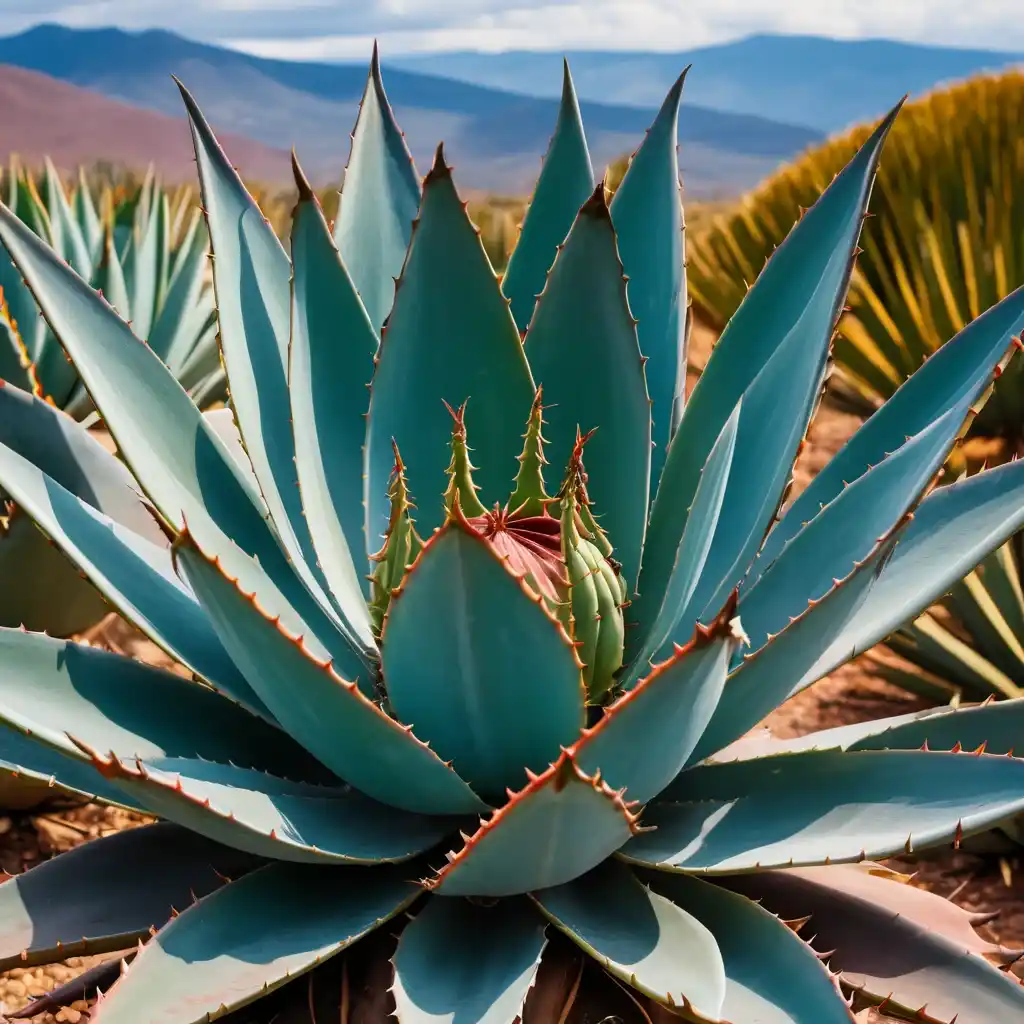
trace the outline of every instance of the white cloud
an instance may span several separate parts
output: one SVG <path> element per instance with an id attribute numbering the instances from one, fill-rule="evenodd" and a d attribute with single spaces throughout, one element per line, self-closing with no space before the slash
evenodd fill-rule
<path id="1" fill-rule="evenodd" d="M 372 38 L 378 37 L 388 53 L 472 48 L 482 50 L 612 48 L 682 50 L 761 31 L 825 35 L 842 38 L 883 37 L 950 45 L 1024 50 L 1024 27 L 1019 0 L 833 0 L 485 0 L 173 0 L 0 0 L 4 13 L 0 27 L 11 33 L 41 20 L 54 20 L 79 27 L 114 24 L 133 29 L 162 26 L 198 39 L 223 42 L 263 54 L 306 59 L 364 57 Z"/>

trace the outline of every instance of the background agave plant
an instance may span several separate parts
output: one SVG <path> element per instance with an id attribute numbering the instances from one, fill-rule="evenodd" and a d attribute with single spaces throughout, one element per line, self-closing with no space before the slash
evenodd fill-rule
<path id="1" fill-rule="evenodd" d="M 992 304 L 1024 282 L 1024 200 L 1016 184 L 1024 171 L 1024 142 L 1018 129 L 1024 112 L 1024 73 L 1016 71 L 971 79 L 908 104 L 895 127 L 880 170 L 874 203 L 876 218 L 863 231 L 862 247 L 836 349 L 837 385 L 856 409 L 867 413 L 878 407 L 924 359 Z M 815 149 L 775 174 L 734 208 L 703 224 L 690 251 L 690 289 L 701 315 L 710 325 L 720 329 L 738 307 L 747 287 L 797 220 L 870 134 L 870 126 L 861 126 Z M 1005 439 L 1016 452 L 1024 438 L 1024 388 L 1020 361 L 1012 366 L 972 426 L 972 435 Z"/>
<path id="2" fill-rule="evenodd" d="M 99 289 L 169 366 L 201 406 L 224 398 L 225 386 L 217 345 L 212 291 L 207 275 L 208 234 L 190 189 L 167 194 L 152 174 L 133 192 L 106 186 L 95 196 L 83 171 L 77 187 L 70 196 L 50 161 L 38 181 L 14 163 L 6 175 L 6 197 L 10 209 L 88 282 Z M 3 505 L 0 521 L 0 625 L 20 625 L 65 636 L 86 630 L 106 612 L 105 602 L 47 542 L 0 489 Z M 76 419 L 95 423 L 96 416 L 88 391 L 40 313 L 34 298 L 14 264 L 0 258 L 0 378 L 49 401 Z M 55 425 L 37 447 L 39 457 L 48 460 L 49 472 L 66 488 L 129 527 L 138 526 L 137 519 L 120 516 L 121 499 L 96 491 L 81 464 L 91 462 L 97 442 Z M 16 417 L 0 424 L 0 439 L 19 429 Z M 63 445 L 53 445 L 55 431 L 68 439 Z"/>
<path id="3" fill-rule="evenodd" d="M 859 862 L 958 841 L 1024 808 L 1024 764 L 1007 754 L 1019 735 L 1024 701 L 934 713 L 810 737 L 799 750 L 744 736 L 771 709 L 917 613 L 1024 523 L 1024 466 L 1014 462 L 924 495 L 1024 321 L 1024 293 L 1016 293 L 978 319 L 910 378 L 781 517 L 778 510 L 822 386 L 887 118 L 777 252 L 733 319 L 684 409 L 685 283 L 676 145 L 677 82 L 610 204 L 595 184 L 571 83 L 517 247 L 500 288 L 440 151 L 422 189 L 389 108 L 374 58 L 332 233 L 302 175 L 289 260 L 186 92 L 215 261 L 220 336 L 234 410 L 204 416 L 151 349 L 11 212 L 0 207 L 0 236 L 86 384 L 172 544 L 171 552 L 78 499 L 14 446 L 0 446 L 0 482 L 110 600 L 196 676 L 188 680 L 87 646 L 0 629 L 0 715 L 7 768 L 168 820 L 90 844 L 0 886 L 0 957 L 32 964 L 80 950 L 117 950 L 152 935 L 94 1014 L 98 1024 L 190 1024 L 244 1009 L 301 975 L 336 977 L 345 1014 L 366 994 L 366 1019 L 497 1021 L 564 1019 L 583 975 L 559 988 L 556 933 L 586 952 L 640 1004 L 672 1006 L 694 1021 L 830 1023 L 851 1020 L 841 986 L 872 1002 L 972 1024 L 1011 1020 L 1024 1009 L 1024 988 L 980 956 L 1013 957 L 980 941 L 963 914 Z M 838 976 L 777 915 L 812 907 Z M 557 495 L 545 491 L 544 466 L 566 467 Z M 27 416 L 60 415 L 31 397 Z"/>

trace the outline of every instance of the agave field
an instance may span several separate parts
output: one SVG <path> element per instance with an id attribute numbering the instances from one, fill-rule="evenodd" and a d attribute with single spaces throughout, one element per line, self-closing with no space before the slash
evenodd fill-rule
<path id="1" fill-rule="evenodd" d="M 341 191 L 328 210 L 294 159 L 294 209 L 260 209 L 185 86 L 203 214 L 148 181 L 119 213 L 83 179 L 69 195 L 51 168 L 43 184 L 15 171 L 0 216 L 4 284 L 12 379 L 0 386 L 3 608 L 31 608 L 32 622 L 0 624 L 0 900 L 0 995 L 7 1018 L 97 1024 L 437 1024 L 653 1024 L 842 1024 L 856 1019 L 985 1024 L 1024 1020 L 1024 907 L 1014 837 L 1024 806 L 1024 696 L 920 689 L 912 698 L 850 663 L 915 620 L 1009 545 L 1024 525 L 1024 463 L 1011 461 L 936 484 L 1022 341 L 1024 289 L 1010 290 L 963 325 L 866 417 L 821 407 L 876 174 L 900 108 L 872 127 L 765 265 L 711 347 L 691 316 L 677 142 L 681 76 L 631 158 L 597 181 L 568 68 L 553 137 L 530 203 L 467 204 L 440 147 L 426 176 L 417 173 L 388 103 L 374 52 Z M 30 567 L 24 531 L 76 585 Z"/>

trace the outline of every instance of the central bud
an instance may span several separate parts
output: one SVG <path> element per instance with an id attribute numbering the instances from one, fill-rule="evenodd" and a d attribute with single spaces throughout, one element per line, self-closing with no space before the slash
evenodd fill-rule
<path id="1" fill-rule="evenodd" d="M 624 608 L 627 603 L 627 587 L 618 563 L 612 558 L 612 545 L 595 519 L 586 490 L 583 450 L 589 436 L 578 433 L 560 491 L 553 497 L 546 493 L 543 475 L 545 465 L 541 393 L 538 389 L 531 409 L 514 489 L 508 501 L 488 509 L 480 502 L 473 479 L 465 423 L 465 403 L 457 409 L 447 406 L 453 420 L 448 485 L 443 498 L 448 517 L 457 517 L 484 538 L 512 575 L 540 600 L 566 632 L 577 651 L 590 701 L 596 705 L 608 697 L 624 659 Z M 385 544 L 375 556 L 371 610 L 379 631 L 392 593 L 422 548 L 411 518 L 412 503 L 405 482 L 404 466 L 396 447 L 396 463 L 390 486 L 391 512 Z"/>

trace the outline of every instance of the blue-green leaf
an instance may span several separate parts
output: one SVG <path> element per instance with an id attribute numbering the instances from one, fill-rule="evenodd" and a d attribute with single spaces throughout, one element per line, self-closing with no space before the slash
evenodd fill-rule
<path id="1" fill-rule="evenodd" d="M 289 360 L 289 385 L 299 487 L 307 523 L 323 574 L 340 609 L 366 648 L 374 644 L 364 593 L 367 568 L 363 492 L 363 453 L 369 392 L 378 340 L 330 233 L 317 199 L 295 160 L 294 167 L 300 194 L 292 225 L 292 330 Z"/>
<path id="2" fill-rule="evenodd" d="M 62 486 L 92 506 L 154 544 L 166 543 L 161 530 L 130 472 L 93 435 L 48 403 L 18 389 L 0 385 L 0 443 L 31 463 Z"/>
<path id="3" fill-rule="evenodd" d="M 73 202 L 74 214 L 88 251 L 91 266 L 95 267 L 100 258 L 104 239 L 104 228 L 98 213 L 86 178 L 85 169 L 79 168 L 78 186 L 74 193 Z"/>
<path id="4" fill-rule="evenodd" d="M 886 119 L 775 252 L 721 336 L 691 396 L 670 449 L 651 514 L 640 586 L 641 601 L 660 605 L 706 460 L 725 422 L 743 395 L 747 432 L 741 421 L 737 453 L 760 455 L 763 434 L 773 441 L 771 455 L 761 457 L 752 480 L 747 472 L 734 474 L 730 480 L 733 514 L 720 526 L 719 552 L 708 586 L 732 588 L 745 570 L 763 536 L 777 510 L 799 441 L 805 432 L 824 377 L 832 334 L 844 302 L 857 242 L 882 142 L 896 113 Z M 770 393 L 769 376 L 778 379 L 777 391 Z M 756 497 L 753 507 L 744 504 L 744 493 Z M 623 260 L 628 274 L 633 274 L 628 259 Z M 756 391 L 761 401 L 750 401 Z M 641 314 L 641 349 L 644 344 Z"/>
<path id="5" fill-rule="evenodd" d="M 4 303 L 0 301 L 0 379 L 20 389 L 30 391 L 34 389 L 31 374 L 31 367 L 21 339 L 13 325 L 10 312 Z M 0 282 L 4 279 L 2 265 L 5 261 L 0 257 Z M 1 282 L 0 291 L 5 286 Z"/>
<path id="6" fill-rule="evenodd" d="M 959 747 L 968 751 L 982 750 L 990 754 L 1013 754 L 1021 745 L 1021 738 L 1024 734 L 1024 697 L 972 706 L 950 706 L 931 708 L 896 716 L 821 730 L 793 738 L 780 739 L 763 730 L 761 734 L 742 738 L 714 756 L 715 761 L 760 757 L 815 749 L 870 750 L 896 749 L 915 750 L 923 748 L 942 751 Z"/>
<path id="7" fill-rule="evenodd" d="M 390 312 L 395 296 L 395 282 L 402 268 L 420 201 L 420 183 L 413 161 L 387 99 L 381 77 L 378 52 L 375 44 L 368 77 L 352 139 L 352 146 L 344 177 L 338 214 L 334 226 L 334 238 L 375 329 L 380 330 Z"/>
<path id="8" fill-rule="evenodd" d="M 717 873 L 876 859 L 926 849 L 981 831 L 1024 808 L 1024 761 L 997 756 L 916 751 L 868 751 L 854 753 L 834 750 L 796 753 L 777 757 L 700 765 L 683 772 L 644 813 L 644 823 L 656 828 L 633 838 L 622 852 L 627 859 L 662 869 Z"/>
<path id="9" fill-rule="evenodd" d="M 966 398 L 968 407 L 979 398 L 991 379 L 992 368 L 1004 357 L 1014 335 L 1024 330 L 1024 288 L 1020 288 L 978 317 L 961 332 L 934 352 L 853 436 L 825 466 L 787 510 L 764 543 L 747 584 L 751 586 L 807 521 L 811 520 L 847 486 L 902 445 L 907 438 L 919 434 L 947 410 L 961 405 Z"/>
<path id="10" fill-rule="evenodd" d="M 257 859 L 211 842 L 175 824 L 161 823 L 115 833 L 86 843 L 0 884 L 0 969 L 5 970 L 124 949 L 149 936 L 151 928 L 160 928 L 178 911 L 222 886 L 226 879 L 254 867 Z"/>
<path id="11" fill-rule="evenodd" d="M 902 530 L 892 558 L 884 565 L 878 581 L 847 630 L 847 642 L 855 643 L 857 651 L 866 650 L 890 634 L 897 626 L 913 619 L 1024 525 L 1024 464 L 1014 462 L 937 489 L 915 509 L 913 520 Z M 832 670 L 838 662 L 821 668 L 821 675 Z"/>
<path id="12" fill-rule="evenodd" d="M 31 285 L 44 313 L 74 359 L 83 380 L 95 400 L 124 460 L 165 520 L 179 530 L 188 524 L 218 530 L 255 556 L 292 603 L 327 636 L 340 620 L 332 619 L 297 576 L 265 518 L 266 505 L 251 483 L 251 475 L 241 469 L 159 357 L 138 340 L 100 297 L 66 267 L 9 211 L 0 205 L 0 238 Z M 351 646 L 338 632 L 337 647 Z"/>
<path id="13" fill-rule="evenodd" d="M 462 899 L 432 899 L 403 931 L 393 960 L 395 973 L 392 991 L 396 1005 L 395 1016 L 404 1024 L 439 1024 L 443 1022 L 473 1022 L 477 1024 L 508 1024 L 521 1016 L 526 997 L 534 982 L 545 942 L 545 922 L 525 899 L 504 900 L 488 907 Z"/>
<path id="14" fill-rule="evenodd" d="M 116 252 L 113 231 L 108 229 L 105 234 L 102 252 L 97 268 L 91 281 L 123 320 L 127 321 L 131 320 L 131 305 L 123 268 Z"/>
<path id="15" fill-rule="evenodd" d="M 969 751 L 983 747 L 988 754 L 1010 754 L 1024 750 L 1024 697 L 972 707 L 945 708 L 909 719 L 882 720 L 871 723 L 876 728 L 847 743 L 846 750 L 917 749 L 926 746 L 933 750 L 949 750 L 958 745 Z"/>
<path id="16" fill-rule="evenodd" d="M 526 331 L 535 307 L 536 298 L 544 288 L 548 272 L 554 262 L 557 248 L 565 239 L 579 210 L 593 191 L 594 175 L 577 98 L 567 60 L 563 66 L 562 96 L 556 125 L 514 249 L 501 282 L 503 291 L 510 301 L 510 307 L 520 331 Z"/>
<path id="17" fill-rule="evenodd" d="M 709 630 L 700 630 L 689 645 L 678 650 L 605 710 L 603 715 L 573 750 L 580 769 L 591 775 L 597 773 L 615 789 L 625 787 L 628 799 L 645 802 L 661 791 L 683 768 L 711 718 L 725 684 L 730 660 L 738 645 L 729 623 L 733 609 L 731 605 Z"/>
<path id="18" fill-rule="evenodd" d="M 417 528 L 425 535 L 441 523 L 452 422 L 443 401 L 457 408 L 470 399 L 466 418 L 469 438 L 481 457 L 481 470 L 475 475 L 485 504 L 507 497 L 535 389 L 516 327 L 481 244 L 454 187 L 450 171 L 439 148 L 435 164 L 425 180 L 422 207 L 378 357 L 371 398 L 367 438 L 367 543 L 369 552 L 379 549 L 388 519 L 388 481 L 393 465 L 392 439 L 397 442 L 407 466 L 410 491 L 418 500 Z"/>
<path id="19" fill-rule="evenodd" d="M 693 606 L 693 599 L 706 564 L 721 513 L 734 456 L 742 403 L 741 399 L 725 424 L 709 455 L 694 499 L 693 514 L 689 516 L 682 535 L 660 609 L 652 601 L 631 607 L 627 613 L 636 643 L 640 645 L 639 653 L 633 658 L 624 683 L 628 687 L 647 671 L 652 659 L 664 653 L 667 643 L 684 643 L 697 624 L 697 613 Z M 649 628 L 646 618 L 657 612 Z"/>
<path id="20" fill-rule="evenodd" d="M 225 887 L 181 913 L 144 947 L 125 975 L 111 989 L 93 1018 L 96 1024 L 196 1024 L 248 1004 L 345 949 L 405 909 L 422 890 L 407 879 L 408 869 L 390 866 L 347 870 L 285 863 L 266 866 Z"/>
<path id="21" fill-rule="evenodd" d="M 92 507 L 0 442 L 0 485 L 26 512 L 108 601 L 170 654 L 217 689 L 260 716 L 270 715 L 228 656 L 200 605 L 174 573 L 169 547 L 151 518 L 148 527 L 157 531 L 158 544 Z M 123 472 L 123 466 L 104 451 L 111 463 Z M 54 595 L 47 591 L 44 597 L 52 603 Z"/>
<path id="22" fill-rule="evenodd" d="M 710 928 L 682 908 L 641 884 L 627 867 L 611 859 L 571 883 L 533 893 L 532 898 L 553 923 L 612 973 L 643 993 L 667 1005 L 680 1008 L 708 1020 L 719 1020 L 727 985 L 722 956 Z"/>
<path id="23" fill-rule="evenodd" d="M 501 801 L 507 787 L 518 788 L 524 781 L 524 770 L 543 771 L 558 755 L 561 747 L 573 744 L 585 722 L 585 692 L 579 660 L 569 637 L 536 595 L 514 576 L 486 541 L 467 522 L 453 519 L 430 540 L 391 601 L 381 638 L 383 676 L 388 697 L 397 717 L 415 725 L 416 733 L 481 794 Z"/>
<path id="24" fill-rule="evenodd" d="M 790 541 L 751 589 L 741 588 L 743 623 L 754 651 L 764 645 L 769 634 L 777 633 L 806 608 L 810 600 L 818 600 L 855 567 L 919 500 L 944 462 L 971 404 L 969 397 L 945 413 L 841 492 Z"/>
<path id="25" fill-rule="evenodd" d="M 651 458 L 652 493 L 662 473 L 666 453 L 681 412 L 686 377 L 687 305 L 684 248 L 684 227 L 677 148 L 677 122 L 685 71 L 671 88 L 642 145 L 633 156 L 612 201 L 612 213 L 628 284 L 629 304 L 637 322 L 640 349 L 648 360 L 648 380 L 651 393 L 654 447 Z M 703 451 L 698 465 L 702 465 L 708 450 Z M 717 423 L 711 441 L 721 428 Z"/>
<path id="26" fill-rule="evenodd" d="M 331 657 L 315 634 L 308 632 L 255 562 L 237 560 L 229 549 L 218 550 L 216 559 L 199 548 L 191 537 L 185 537 L 177 549 L 178 564 L 213 621 L 227 649 L 252 686 L 285 729 L 340 777 L 379 801 L 416 812 L 440 814 L 473 813 L 486 807 L 459 776 L 408 730 L 388 716 L 358 688 L 357 681 L 340 676 L 332 666 Z"/>
<path id="27" fill-rule="evenodd" d="M 62 793 L 84 801 L 118 805 L 141 811 L 141 807 L 118 787 L 105 779 L 91 766 L 44 745 L 4 724 L 0 728 L 0 772 L 6 783 L 3 788 L 6 797 L 10 787 L 29 798 L 33 792 L 41 799 Z"/>
<path id="28" fill-rule="evenodd" d="M 626 287 L 602 184 L 580 211 L 551 270 L 544 292 L 537 304 L 524 344 L 536 383 L 544 389 L 547 418 L 548 460 L 558 467 L 567 465 L 577 437 L 577 429 L 598 429 L 587 445 L 588 494 L 599 514 L 602 529 L 608 534 L 630 592 L 636 587 L 646 525 L 649 490 L 651 442 L 650 402 L 635 326 L 626 297 Z"/>
<path id="29" fill-rule="evenodd" d="M 449 819 L 416 815 L 379 804 L 344 786 L 321 786 L 294 782 L 243 767 L 186 757 L 130 760 L 92 750 L 94 765 L 108 778 L 153 813 L 231 847 L 280 861 L 361 865 L 408 860 L 437 844 L 453 828 Z"/>
<path id="30" fill-rule="evenodd" d="M 86 244 L 71 208 L 64 186 L 58 173 L 51 160 L 47 157 L 44 161 L 43 186 L 46 192 L 47 207 L 50 217 L 50 229 L 53 248 L 62 259 L 68 262 L 79 275 L 86 279 L 90 277 L 92 270 L 92 265 Z"/>
<path id="31" fill-rule="evenodd" d="M 953 584 L 1024 525 L 1024 463 L 1010 463 L 936 490 L 917 507 L 913 519 L 880 545 L 845 580 L 747 659 L 730 677 L 715 714 L 692 760 L 708 756 L 738 739 L 783 701 L 881 640 L 904 622 L 913 619 Z"/>
<path id="32" fill-rule="evenodd" d="M 161 298 L 160 293 L 169 257 L 169 213 L 167 195 L 161 190 L 157 191 L 154 184 L 151 203 L 147 209 L 142 209 L 144 220 L 139 224 L 137 215 L 133 243 L 127 255 L 125 274 L 131 312 L 131 327 L 138 338 L 149 339 Z"/>
<path id="33" fill-rule="evenodd" d="M 181 243 L 176 267 L 168 285 L 167 294 L 157 312 L 148 340 L 151 348 L 173 369 L 181 365 L 188 345 L 194 344 L 197 330 L 197 316 L 202 317 L 205 313 L 200 297 L 204 289 L 210 243 L 208 234 L 200 213 L 196 210 Z"/>
<path id="34" fill-rule="evenodd" d="M 98 508 L 138 536 L 142 543 L 166 550 L 167 543 L 126 468 L 91 435 L 48 403 L 9 385 L 0 387 L 0 448 L 12 461 L 27 467 L 26 459 L 35 464 L 27 471 L 38 476 L 41 469 L 89 505 Z M 0 587 L 0 625 L 20 625 L 58 635 L 70 635 L 92 626 L 107 611 L 101 597 L 56 550 L 52 549 L 21 509 L 10 518 L 5 536 L 0 541 L 0 571 L 7 580 L 20 579 L 20 585 Z M 31 503 L 16 495 L 15 480 L 10 479 L 7 494 L 27 507 Z"/>
<path id="35" fill-rule="evenodd" d="M 947 921 L 952 906 L 937 895 L 884 876 L 877 867 L 836 866 L 735 875 L 725 882 L 749 898 L 763 900 L 765 907 L 789 920 L 812 915 L 807 928 L 819 950 L 831 951 L 829 966 L 840 973 L 843 984 L 857 991 L 865 1000 L 909 1018 L 968 1024 L 998 1024 L 1019 1018 L 1024 1012 L 1024 987 L 1010 974 L 999 969 L 977 953 L 1000 951 L 981 941 L 970 926 L 970 916 L 961 911 L 959 921 Z"/>
<path id="36" fill-rule="evenodd" d="M 210 690 L 176 674 L 98 649 L 12 629 L 0 629 L 0 653 L 4 670 L 0 675 L 0 718 L 7 725 L 64 754 L 84 759 L 81 749 L 67 734 L 103 752 L 148 758 L 167 756 L 197 756 L 282 772 L 308 773 L 316 770 L 309 757 L 284 734 Z"/>
<path id="37" fill-rule="evenodd" d="M 188 91 L 179 85 L 189 114 L 214 260 L 214 286 L 216 292 L 221 349 L 239 429 L 283 549 L 288 553 L 292 568 L 312 594 L 327 609 L 329 603 L 304 516 L 298 487 L 287 373 L 290 320 L 290 263 L 281 243 L 242 182 Z M 364 657 L 371 651 L 349 623 L 339 620 L 339 626 Z"/>
<path id="38" fill-rule="evenodd" d="M 724 965 L 725 991 L 720 1013 L 724 1020 L 762 1024 L 850 1024 L 850 1013 L 844 997 L 833 977 L 808 944 L 802 941 L 788 925 L 752 900 L 693 877 L 661 872 L 646 872 L 643 877 L 656 891 L 684 909 L 711 932 L 719 948 Z M 822 950 L 835 948 L 817 943 Z"/>
<path id="39" fill-rule="evenodd" d="M 515 794 L 468 838 L 457 852 L 448 853 L 449 861 L 428 885 L 443 896 L 508 896 L 559 885 L 586 873 L 626 843 L 637 828 L 631 804 L 627 805 L 619 794 L 597 777 L 584 774 L 567 751 L 541 775 L 533 777 L 527 786 Z"/>

